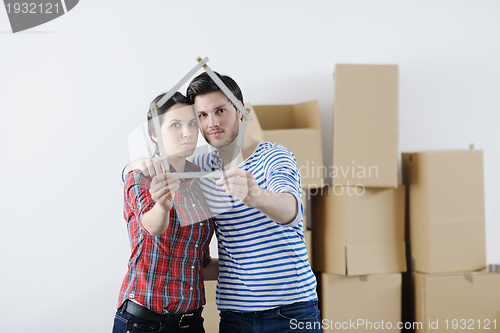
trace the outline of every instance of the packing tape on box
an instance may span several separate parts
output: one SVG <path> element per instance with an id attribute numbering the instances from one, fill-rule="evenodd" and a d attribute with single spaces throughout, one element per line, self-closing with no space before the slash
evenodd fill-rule
<path id="1" fill-rule="evenodd" d="M 366 275 L 360 275 L 359 277 L 359 281 L 366 282 L 368 280 L 368 276 Z"/>
<path id="2" fill-rule="evenodd" d="M 490 264 L 489 267 L 488 271 L 491 273 L 500 273 L 500 264 Z"/>
<path id="3" fill-rule="evenodd" d="M 470 281 L 468 282 L 473 283 L 473 275 L 469 273 L 465 274 L 464 275 L 465 280 Z"/>

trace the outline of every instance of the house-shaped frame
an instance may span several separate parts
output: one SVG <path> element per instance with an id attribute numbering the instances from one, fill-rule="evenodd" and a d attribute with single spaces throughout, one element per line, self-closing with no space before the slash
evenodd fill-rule
<path id="1" fill-rule="evenodd" d="M 247 122 L 252 119 L 248 111 L 207 64 L 209 59 L 206 56 L 203 60 L 199 57 L 197 58 L 198 64 L 189 72 L 171 89 L 156 103 L 151 103 L 149 112 L 152 116 L 153 125 L 156 133 L 161 133 L 161 126 L 157 111 L 163 105 L 171 98 L 180 87 L 195 75 L 200 68 L 203 68 L 210 77 L 233 104 L 243 114 L 242 123 L 238 135 L 233 157 L 230 168 L 236 167 L 237 163 L 237 159 L 240 152 L 243 139 L 246 130 Z M 176 173 L 176 177 L 183 178 L 219 177 L 222 175 L 221 171 L 217 171 L 213 172 L 182 172 Z M 165 153 L 164 143 L 161 135 L 157 135 L 157 140 L 159 152 L 163 168 L 165 172 L 169 172 L 169 165 L 167 157 Z"/>

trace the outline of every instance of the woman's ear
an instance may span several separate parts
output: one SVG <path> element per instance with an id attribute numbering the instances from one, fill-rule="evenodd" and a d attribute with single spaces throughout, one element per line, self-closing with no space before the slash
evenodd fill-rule
<path id="1" fill-rule="evenodd" d="M 151 134 L 151 138 L 155 143 L 159 142 L 157 140 L 156 134 L 154 131 L 152 135 Z"/>

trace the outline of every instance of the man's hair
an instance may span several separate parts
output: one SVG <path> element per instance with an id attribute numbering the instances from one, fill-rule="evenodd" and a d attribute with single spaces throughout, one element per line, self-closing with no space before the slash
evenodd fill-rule
<path id="1" fill-rule="evenodd" d="M 193 103 L 196 96 L 203 95 L 214 92 L 221 91 L 219 87 L 210 77 L 207 72 L 203 72 L 203 73 L 194 78 L 188 86 L 186 94 L 188 99 Z M 237 100 L 244 104 L 243 97 L 242 93 L 238 85 L 231 77 L 224 75 L 214 72 L 235 96 Z M 237 111 L 237 107 L 233 104 L 233 105 Z"/>

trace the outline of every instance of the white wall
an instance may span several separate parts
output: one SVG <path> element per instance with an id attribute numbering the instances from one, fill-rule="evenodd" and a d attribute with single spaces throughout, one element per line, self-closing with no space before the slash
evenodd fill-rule
<path id="1" fill-rule="evenodd" d="M 336 63 L 400 64 L 400 150 L 407 151 L 434 149 L 467 148 L 470 143 L 485 151 L 485 181 L 488 263 L 500 263 L 499 223 L 500 217 L 500 130 L 500 46 L 498 42 L 500 2 L 492 0 L 406 1 L 395 0 L 377 1 L 106 1 L 86 0 L 62 17 L 23 33 L 11 34 L 6 12 L 0 8 L 0 140 L 2 187 L 0 198 L 2 231 L 0 235 L 1 299 L 2 332 L 110 332 L 120 284 L 126 269 L 129 247 L 122 211 L 122 191 L 118 177 L 128 157 L 127 136 L 143 119 L 149 102 L 157 93 L 169 89 L 196 64 L 196 56 L 209 56 L 211 68 L 234 77 L 243 89 L 245 100 L 257 104 L 295 103 L 318 98 L 322 116 L 325 162 L 332 159 L 333 68 Z"/>

